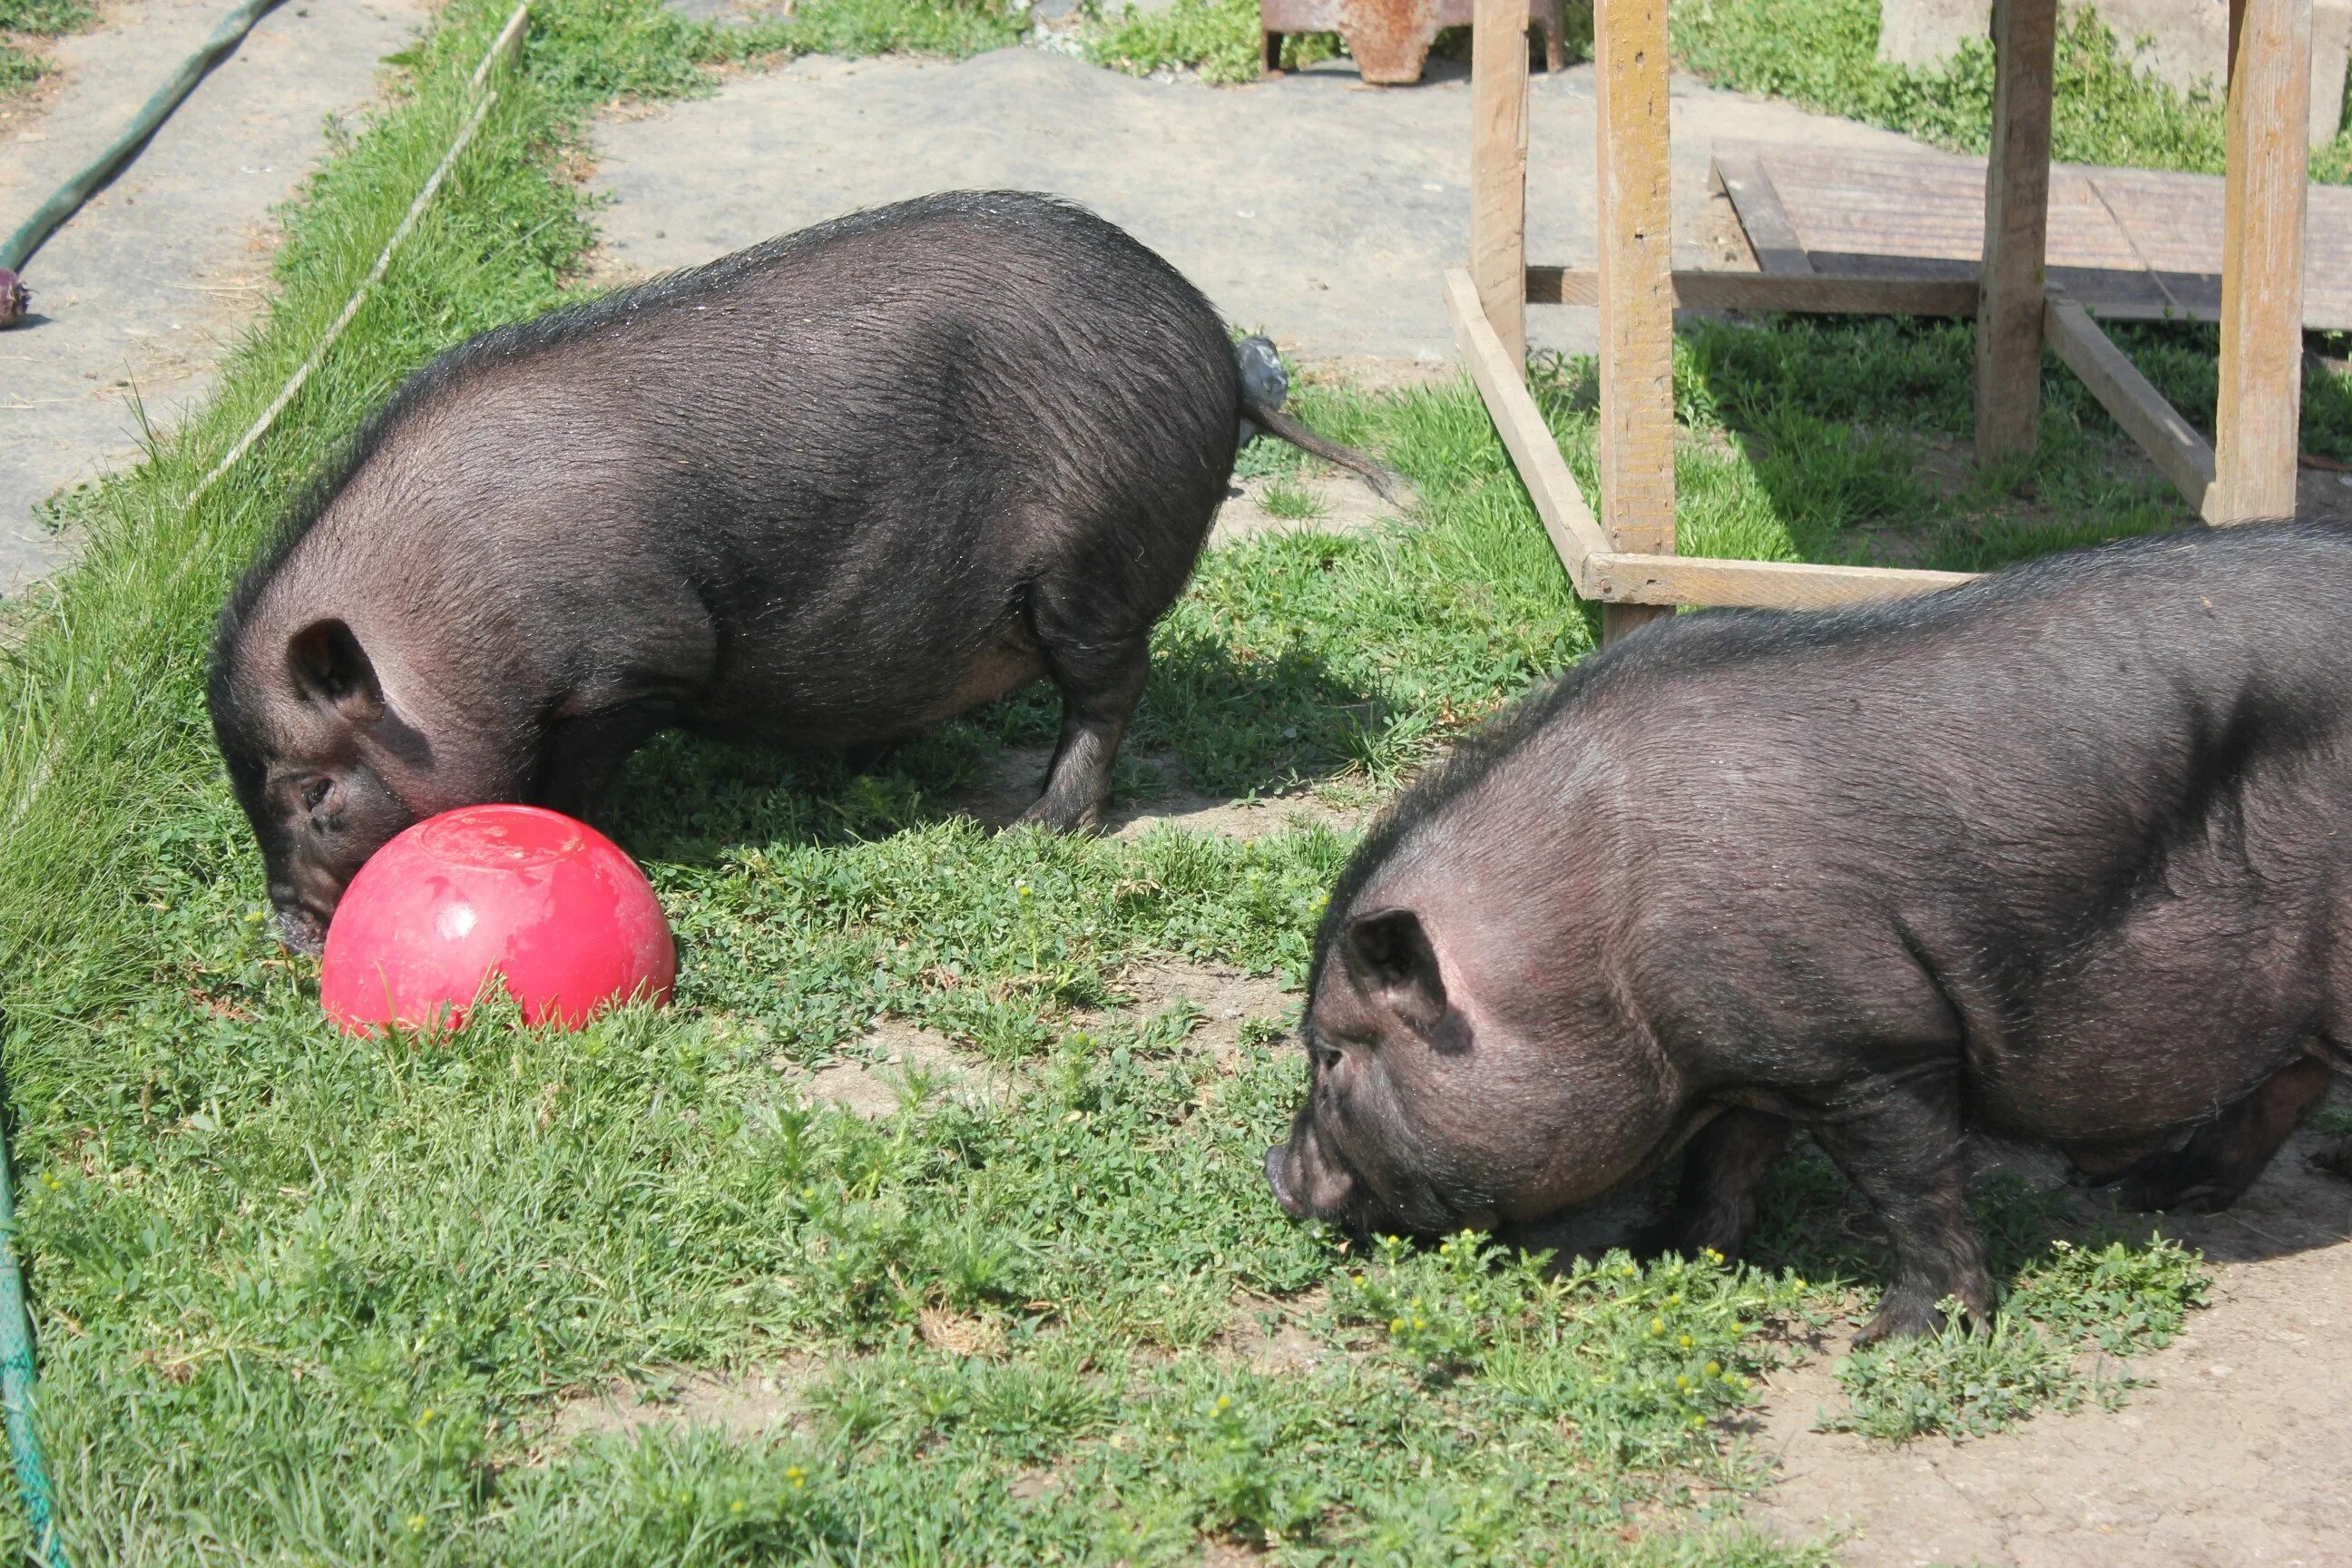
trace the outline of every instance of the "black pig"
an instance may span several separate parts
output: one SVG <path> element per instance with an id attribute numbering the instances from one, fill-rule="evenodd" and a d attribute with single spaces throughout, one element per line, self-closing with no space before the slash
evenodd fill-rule
<path id="1" fill-rule="evenodd" d="M 315 951 L 345 883 L 370 854 L 407 824 L 457 805 L 513 799 L 582 814 L 628 752 L 667 726 L 803 750 L 886 742 L 1049 677 L 1066 702 L 1061 742 L 1030 820 L 1064 830 L 1092 826 L 1107 800 L 1112 757 L 1147 679 L 1150 632 L 1185 583 L 1224 497 L 1244 419 L 1391 487 L 1386 472 L 1281 415 L 1279 365 L 1255 339 L 1245 369 L 1212 305 L 1164 260 L 1093 214 L 1037 195 L 994 191 L 929 197 L 840 219 L 592 303 L 482 335 L 438 358 L 402 387 L 224 608 L 208 693 L 217 741 L 262 850 L 285 941 Z"/>
<path id="2" fill-rule="evenodd" d="M 2280 524 L 2147 538 L 2043 560 L 1922 598 L 1816 614 L 1717 612 L 1678 616 L 1588 660 L 1407 794 L 1361 847 L 1332 897 L 1316 945 L 1306 1026 L 1313 1081 L 1287 1145 L 1267 1151 L 1267 1178 L 1290 1214 L 1410 1233 L 1527 1223 L 1587 1205 L 1686 1149 L 1681 1190 L 1658 1245 L 1738 1254 L 1758 1181 L 1794 1127 L 1806 1128 L 1883 1218 L 1895 1254 L 1893 1284 L 1861 1340 L 1935 1331 L 1947 1297 L 1980 1319 L 1993 1298 L 1964 1193 L 1963 1136 L 1974 1131 L 2058 1150 L 2090 1184 L 2123 1181 L 2135 1205 L 2218 1209 L 2241 1194 L 2352 1055 L 2352 531 Z"/>

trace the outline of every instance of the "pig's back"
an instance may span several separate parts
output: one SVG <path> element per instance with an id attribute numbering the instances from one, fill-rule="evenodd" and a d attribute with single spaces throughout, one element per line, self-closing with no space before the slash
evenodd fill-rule
<path id="1" fill-rule="evenodd" d="M 1062 203 L 1018 193 L 954 193 L 852 216 L 594 302 L 484 335 L 422 371 L 387 406 L 342 492 L 296 552 L 332 558 L 330 572 L 399 581 L 417 604 L 489 598 L 522 624 L 596 623 L 645 605 L 710 620 L 718 659 L 689 721 L 736 732 L 823 744 L 866 739 L 878 715 L 899 714 L 908 729 L 953 708 L 977 660 L 1013 637 L 1028 587 L 1059 565 L 1095 563 L 1104 619 L 1148 625 L 1181 587 L 1229 479 L 1239 416 L 1237 374 L 1225 331 L 1210 303 L 1166 262 L 1107 222 Z"/>
<path id="2" fill-rule="evenodd" d="M 1724 1027 L 1766 1026 L 1799 1038 L 1913 1029 L 1923 1037 L 1875 1044 L 1927 1047 L 1943 1016 L 1969 1062 L 1971 1105 L 1985 1124 L 2063 1142 L 2199 1116 L 2316 1033 L 2334 1033 L 2352 808 L 2352 534 L 2336 527 L 2283 525 L 2161 536 L 2055 558 L 1916 602 L 1802 616 L 1694 616 L 1595 678 L 1585 701 L 1563 704 L 1552 731 L 1603 749 L 1622 788 L 1582 802 L 1640 882 L 1637 950 L 1661 954 L 1647 981 Z"/>

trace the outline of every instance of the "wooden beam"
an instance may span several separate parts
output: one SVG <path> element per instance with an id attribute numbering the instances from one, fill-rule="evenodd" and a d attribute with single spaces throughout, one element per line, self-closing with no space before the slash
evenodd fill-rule
<path id="1" fill-rule="evenodd" d="M 1670 274 L 1674 305 L 1677 309 L 1968 317 L 1978 311 L 1978 286 L 1972 279 L 1793 275 L 1706 270 L 1678 270 Z M 1526 292 L 1528 302 L 1591 307 L 1599 302 L 1598 277 L 1595 271 L 1532 265 L 1526 268 Z"/>
<path id="2" fill-rule="evenodd" d="M 1669 82 L 1666 0 L 1595 0 L 1600 406 L 1598 439 L 1603 529 L 1613 549 L 1662 554 L 1675 549 L 1675 428 L 1673 413 Z M 1639 611 L 1604 611 L 1603 641 L 1613 640 L 1653 616 Z"/>
<path id="3" fill-rule="evenodd" d="M 1588 582 L 1596 595 L 1614 605 L 1739 606 L 1786 609 L 1814 609 L 1942 590 L 1970 580 L 1969 574 L 1609 552 L 1587 561 Z"/>
<path id="4" fill-rule="evenodd" d="M 2202 516 L 2211 492 L 2216 472 L 2215 455 L 2200 432 L 2179 414 L 2077 302 L 2053 295 L 2047 303 L 2045 331 L 2050 345 L 2099 402 Z"/>
<path id="5" fill-rule="evenodd" d="M 1525 174 L 1528 137 L 1529 0 L 1477 0 L 1472 35 L 1471 272 L 1487 321 L 1514 364 L 1525 364 Z"/>
<path id="6" fill-rule="evenodd" d="M 2302 314 L 2312 17 L 2311 0 L 2231 0 L 2229 85 L 2226 116 L 2226 176 L 2220 380 L 2215 441 L 2216 479 L 2206 518 L 2220 525 L 2294 515 L 2302 382 Z"/>
<path id="7" fill-rule="evenodd" d="M 1993 0 L 1992 30 L 1996 70 L 1991 144 L 1987 172 L 1984 243 L 1979 281 L 1975 386 L 1975 448 L 1980 464 L 2033 451 L 2038 437 L 2044 300 L 2044 282 L 2057 0 Z"/>
<path id="8" fill-rule="evenodd" d="M 1709 161 L 1712 177 L 1732 199 L 1738 217 L 1760 270 L 1767 275 L 1808 276 L 1814 270 L 1760 157 L 1751 150 L 1717 152 Z"/>
<path id="9" fill-rule="evenodd" d="M 1475 285 L 1465 269 L 1447 268 L 1443 280 L 1457 346 L 1576 590 L 1584 597 L 1588 559 L 1609 549 L 1608 542 L 1524 382 L 1524 360 L 1512 357 L 1483 313 Z"/>

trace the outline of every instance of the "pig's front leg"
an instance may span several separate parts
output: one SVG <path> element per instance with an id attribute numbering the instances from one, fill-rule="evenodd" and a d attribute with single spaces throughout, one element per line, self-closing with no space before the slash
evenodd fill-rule
<path id="1" fill-rule="evenodd" d="M 1990 1322 L 1993 1293 L 1980 1238 L 1967 1202 L 1959 1082 L 1956 1067 L 1940 1060 L 1899 1069 L 1845 1088 L 1808 1121 L 1817 1142 L 1874 1209 L 1888 1232 L 1895 1252 L 1895 1276 L 1874 1319 L 1855 1336 L 1859 1346 L 1888 1337 L 1934 1335 L 1944 1324 L 1938 1303 L 1952 1297 L 1979 1325 Z"/>
<path id="2" fill-rule="evenodd" d="M 549 731 L 534 797 L 535 803 L 582 820 L 591 820 L 599 799 L 627 757 L 667 723 L 664 712 L 646 704 L 631 705 L 561 719 Z"/>
<path id="3" fill-rule="evenodd" d="M 1784 1118 L 1737 1105 L 1722 1111 L 1694 1137 L 1685 1152 L 1683 1172 L 1673 1207 L 1665 1218 L 1635 1241 L 1635 1251 L 1647 1255 L 1673 1252 L 1693 1258 L 1710 1249 L 1727 1261 L 1738 1260 L 1754 1220 L 1758 1189 L 1766 1173 L 1783 1153 L 1793 1129 Z"/>

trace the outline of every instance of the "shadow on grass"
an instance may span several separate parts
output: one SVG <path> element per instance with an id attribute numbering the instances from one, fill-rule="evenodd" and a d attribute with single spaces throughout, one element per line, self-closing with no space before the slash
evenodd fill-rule
<path id="1" fill-rule="evenodd" d="M 1719 423 L 1743 458 L 1797 556 L 1816 562 L 1983 571 L 2061 550 L 2194 523 L 2194 516 L 2054 356 L 2045 357 L 2040 439 L 2034 455 L 1990 469 L 1979 467 L 1971 447 L 1975 332 L 1968 321 L 1784 317 L 1753 321 L 1695 320 L 1683 327 L 1677 396 L 1693 423 Z M 2140 329 L 2119 339 L 2154 381 L 2189 414 L 2201 407 L 2210 421 L 2213 379 L 2208 330 L 2190 324 Z"/>
<path id="2" fill-rule="evenodd" d="M 1058 736 L 1062 700 L 1051 684 L 1041 680 L 990 706 L 863 756 L 761 750 L 674 732 L 656 738 L 632 759 L 598 815 L 604 828 L 642 858 L 685 865 L 711 865 L 738 845 L 785 847 L 857 842 L 969 814 L 970 800 L 980 790 L 1035 789 L 1037 778 L 1009 779 L 1000 763 L 1008 748 L 1051 748 Z M 1172 637 L 1155 651 L 1151 679 L 1114 776 L 1119 799 L 1151 798 L 1171 781 L 1139 758 L 1143 753 L 1171 754 L 1197 789 L 1236 796 L 1290 788 L 1353 770 L 1385 727 L 1384 705 L 1334 676 L 1320 658 L 1293 647 L 1267 658 L 1242 658 L 1215 638 Z"/>

